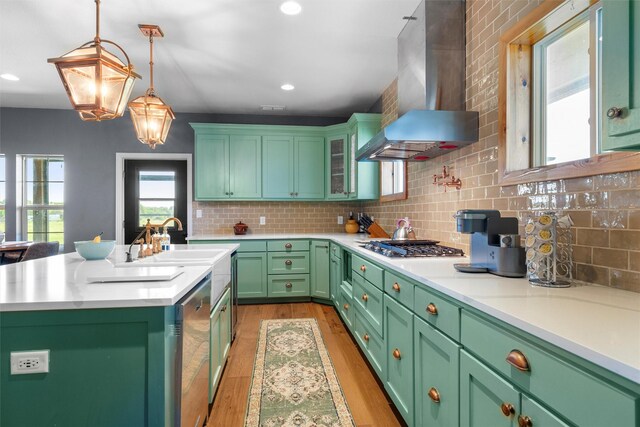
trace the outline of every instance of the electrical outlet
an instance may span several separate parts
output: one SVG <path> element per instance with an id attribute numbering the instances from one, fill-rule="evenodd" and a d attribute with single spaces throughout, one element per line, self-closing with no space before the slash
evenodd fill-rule
<path id="1" fill-rule="evenodd" d="M 266 217 L 264 216 L 260 216 L 259 221 L 259 225 L 266 225 Z"/>
<path id="2" fill-rule="evenodd" d="M 11 375 L 42 373 L 49 373 L 49 350 L 39 350 L 35 351 L 10 352 Z"/>
<path id="3" fill-rule="evenodd" d="M 196 218 L 202 218 L 202 211 L 201 209 L 197 209 L 196 212 Z"/>
<path id="4" fill-rule="evenodd" d="M 337 224 L 340 225 L 344 224 L 344 217 L 339 215 L 337 218 Z"/>

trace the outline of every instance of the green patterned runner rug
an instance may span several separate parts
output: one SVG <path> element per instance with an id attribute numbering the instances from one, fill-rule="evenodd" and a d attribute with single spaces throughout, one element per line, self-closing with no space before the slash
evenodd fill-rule
<path id="1" fill-rule="evenodd" d="M 355 427 L 354 423 L 320 332 L 316 319 L 263 320 L 261 325 L 245 423 L 245 427 Z"/>

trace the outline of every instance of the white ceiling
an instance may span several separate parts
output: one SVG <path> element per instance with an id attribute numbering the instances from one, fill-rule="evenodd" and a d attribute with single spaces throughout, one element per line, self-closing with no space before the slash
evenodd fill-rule
<path id="1" fill-rule="evenodd" d="M 279 11 L 280 0 L 101 0 L 101 37 L 121 44 L 143 79 L 136 83 L 133 96 L 141 95 L 148 86 L 148 40 L 138 31 L 137 23 L 159 24 L 166 36 L 154 43 L 154 82 L 157 93 L 178 112 L 233 113 L 262 114 L 258 106 L 265 104 L 286 105 L 285 115 L 344 115 L 368 109 L 397 73 L 396 39 L 405 22 L 402 17 L 413 12 L 420 0 L 298 0 L 303 8 L 301 15 L 287 16 Z M 48 58 L 57 57 L 92 39 L 95 32 L 95 5 L 93 0 L 0 0 L 0 73 L 12 73 L 21 78 L 19 82 L 0 81 L 0 106 L 69 109 L 70 105 L 54 66 L 46 62 Z M 296 86 L 295 91 L 285 92 L 279 88 L 285 81 Z"/>

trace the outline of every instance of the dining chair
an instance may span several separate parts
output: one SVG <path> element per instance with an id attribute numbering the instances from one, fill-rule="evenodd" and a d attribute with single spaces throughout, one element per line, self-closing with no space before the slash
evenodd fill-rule
<path id="1" fill-rule="evenodd" d="M 19 261 L 24 261 L 42 258 L 50 256 L 57 255 L 59 250 L 59 242 L 37 242 L 29 246 L 25 252 L 23 257 Z"/>

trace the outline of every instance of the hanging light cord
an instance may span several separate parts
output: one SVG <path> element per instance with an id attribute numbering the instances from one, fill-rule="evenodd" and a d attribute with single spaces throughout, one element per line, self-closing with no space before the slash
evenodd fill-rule
<path id="1" fill-rule="evenodd" d="M 94 40 L 96 44 L 100 44 L 99 29 L 100 31 L 100 0 L 95 0 L 96 6 L 96 34 Z"/>
<path id="2" fill-rule="evenodd" d="M 150 85 L 149 90 L 150 94 L 154 94 L 154 89 L 153 68 L 153 63 L 154 65 L 153 58 L 153 31 L 151 31 L 149 36 L 150 50 L 150 63 L 149 61 L 150 69 Z"/>

